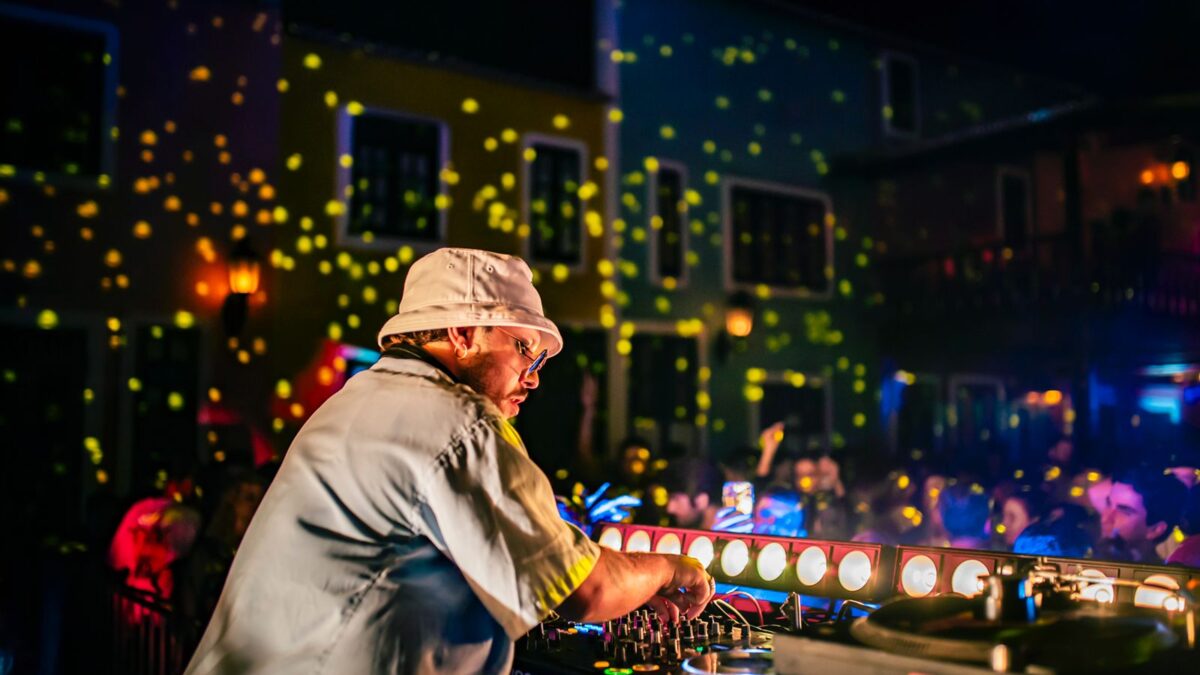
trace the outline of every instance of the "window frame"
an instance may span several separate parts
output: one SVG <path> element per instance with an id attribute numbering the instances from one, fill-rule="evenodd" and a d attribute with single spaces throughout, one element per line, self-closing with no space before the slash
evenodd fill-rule
<path id="1" fill-rule="evenodd" d="M 1036 229 L 1034 221 L 1033 201 L 1034 197 L 1033 192 L 1034 186 L 1032 172 L 1027 168 L 1015 165 L 1001 165 L 996 167 L 995 176 L 996 233 L 1000 244 L 1007 244 L 1007 230 L 1004 220 L 1004 177 L 1015 177 L 1023 181 L 1025 185 L 1025 195 L 1024 206 L 1026 225 L 1024 236 L 1026 243 L 1030 242 L 1035 235 Z"/>
<path id="2" fill-rule="evenodd" d="M 518 155 L 521 185 L 519 214 L 521 223 L 529 225 L 530 217 L 530 179 L 533 162 L 524 159 L 526 150 L 536 145 L 546 145 L 579 152 L 580 186 L 590 180 L 588 146 L 585 141 L 571 137 L 529 132 L 522 135 Z M 533 256 L 532 234 L 522 238 L 521 247 L 522 257 L 532 269 L 550 269 L 558 265 L 565 265 L 572 274 L 586 270 L 587 262 L 587 232 L 585 220 L 587 202 L 581 199 L 577 218 L 577 225 L 579 240 L 579 260 L 575 263 L 567 263 L 542 260 L 538 260 Z"/>
<path id="3" fill-rule="evenodd" d="M 346 197 L 346 189 L 351 186 L 353 175 L 353 166 L 343 167 L 339 159 L 346 155 L 353 156 L 352 132 L 355 118 L 370 115 L 387 118 L 399 122 L 413 122 L 433 125 L 438 129 L 437 186 L 437 196 L 448 196 L 449 187 L 442 174 L 450 158 L 450 133 L 448 124 L 443 120 L 395 109 L 367 106 L 359 115 L 351 115 L 347 106 L 340 106 L 337 114 L 335 151 L 336 191 L 335 198 L 345 206 L 335 220 L 335 243 L 341 248 L 378 252 L 393 252 L 398 246 L 405 245 L 412 247 L 418 254 L 428 253 L 445 245 L 447 241 L 447 223 L 449 207 L 436 210 L 437 238 L 429 240 L 387 234 L 374 234 L 371 241 L 366 241 L 363 235 L 349 233 L 352 197 Z"/>
<path id="4" fill-rule="evenodd" d="M 826 216 L 833 213 L 832 200 L 826 192 L 808 188 L 735 176 L 728 176 L 722 179 L 722 243 L 724 289 L 730 293 L 740 291 L 754 293 L 759 283 L 738 281 L 734 277 L 733 253 L 734 245 L 732 194 L 735 187 L 742 187 L 818 201 L 825 206 Z M 832 300 L 836 277 L 833 227 L 823 222 L 821 226 L 824 231 L 826 264 L 828 282 L 825 289 L 819 292 L 805 287 L 790 287 L 767 285 L 774 297 L 809 300 L 826 301 Z"/>
<path id="5" fill-rule="evenodd" d="M 648 278 L 652 286 L 663 287 L 664 277 L 658 273 L 658 236 L 651 223 L 654 216 L 659 215 L 657 194 L 658 186 L 658 174 L 664 168 L 677 172 L 680 176 L 680 200 L 684 207 L 681 217 L 681 273 L 676 279 L 676 289 L 687 288 L 690 273 L 687 257 L 690 246 L 690 228 L 689 221 L 690 207 L 687 203 L 686 196 L 689 177 L 686 164 L 677 160 L 657 158 L 659 165 L 659 171 L 649 172 L 647 179 L 647 221 Z"/>
<path id="6" fill-rule="evenodd" d="M 81 17 L 59 11 L 39 9 L 0 2 L 0 14 L 21 21 L 44 24 L 54 27 L 102 35 L 105 45 L 105 54 L 111 58 L 105 67 L 100 108 L 99 173 L 93 176 L 74 175 L 59 171 L 45 171 L 13 165 L 15 172 L 8 180 L 29 184 L 50 183 L 69 188 L 105 191 L 113 187 L 116 181 L 116 149 L 117 141 L 112 134 L 113 129 L 117 128 L 118 90 L 120 66 L 119 51 L 120 45 L 119 32 L 115 24 L 105 21 Z M 100 183 L 107 176 L 107 185 Z"/>
<path id="7" fill-rule="evenodd" d="M 657 335 L 690 339 L 696 341 L 697 355 L 696 372 L 697 376 L 696 391 L 698 397 L 702 392 L 711 398 L 710 377 L 706 380 L 698 376 L 703 369 L 711 366 L 708 355 L 709 351 L 709 338 L 707 330 L 690 336 L 682 336 L 673 322 L 654 320 L 640 320 L 631 318 L 628 322 L 634 325 L 633 333 L 628 339 L 632 342 L 633 337 L 639 334 Z M 620 367 L 622 375 L 621 390 L 620 395 L 623 399 L 623 418 L 618 439 L 634 433 L 634 416 L 630 409 L 629 388 L 635 384 L 629 380 L 628 374 L 631 355 L 621 355 L 616 349 L 616 345 L 622 338 L 617 330 L 609 330 L 612 349 L 617 359 L 609 368 Z M 697 428 L 693 419 L 687 423 L 696 428 L 696 451 L 702 456 L 707 456 L 710 427 L 712 420 L 712 408 L 706 411 L 700 410 L 697 402 L 696 414 L 704 413 L 709 419 L 709 424 Z"/>
<path id="8" fill-rule="evenodd" d="M 920 138 L 921 132 L 920 82 L 919 63 L 915 57 L 909 54 L 890 50 L 886 50 L 881 53 L 880 84 L 881 101 L 880 112 L 884 136 L 890 138 L 913 140 Z M 909 63 L 913 70 L 913 104 L 914 128 L 910 131 L 896 128 L 892 124 L 892 119 L 883 114 L 884 107 L 893 105 L 890 96 L 890 79 L 888 66 L 890 61 L 903 61 Z"/>

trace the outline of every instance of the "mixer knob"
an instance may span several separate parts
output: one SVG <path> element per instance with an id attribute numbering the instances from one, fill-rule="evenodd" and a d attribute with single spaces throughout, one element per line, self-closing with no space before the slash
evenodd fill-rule
<path id="1" fill-rule="evenodd" d="M 722 634 L 722 628 L 719 621 L 714 617 L 709 620 L 709 635 L 714 638 L 720 637 Z"/>

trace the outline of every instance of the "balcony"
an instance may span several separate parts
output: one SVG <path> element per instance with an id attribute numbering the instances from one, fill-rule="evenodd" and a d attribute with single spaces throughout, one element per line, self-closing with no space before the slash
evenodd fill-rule
<path id="1" fill-rule="evenodd" d="M 1062 234 L 1032 238 L 1019 249 L 1002 244 L 880 260 L 876 279 L 892 313 L 898 316 L 943 317 L 948 314 L 1013 313 L 1052 309 L 1065 312 L 1136 310 L 1156 315 L 1195 320 L 1200 317 L 1200 256 L 1185 253 L 1158 251 L 1153 243 L 1128 237 L 1094 241 L 1091 256 L 1081 256 L 1079 243 Z"/>

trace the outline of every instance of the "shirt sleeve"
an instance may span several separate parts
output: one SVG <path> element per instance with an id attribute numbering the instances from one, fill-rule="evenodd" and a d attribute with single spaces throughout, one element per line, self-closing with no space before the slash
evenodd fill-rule
<path id="1" fill-rule="evenodd" d="M 578 529 L 561 520 L 549 480 L 529 457 L 517 432 L 504 420 L 488 417 L 477 422 L 438 457 L 432 478 L 424 487 L 421 520 L 435 546 L 455 563 L 482 603 L 513 640 L 526 633 L 575 591 L 592 571 L 600 554 L 599 546 Z"/>

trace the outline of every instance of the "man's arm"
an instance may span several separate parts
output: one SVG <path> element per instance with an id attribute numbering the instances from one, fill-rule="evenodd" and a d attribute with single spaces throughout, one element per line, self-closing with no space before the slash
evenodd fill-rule
<path id="1" fill-rule="evenodd" d="M 648 603 L 661 615 L 673 622 L 681 616 L 691 619 L 699 615 L 712 597 L 714 590 L 712 578 L 695 559 L 683 556 L 651 553 L 625 553 L 603 548 L 592 572 L 584 581 L 556 610 L 562 616 L 575 621 L 604 621 L 622 616 Z"/>

